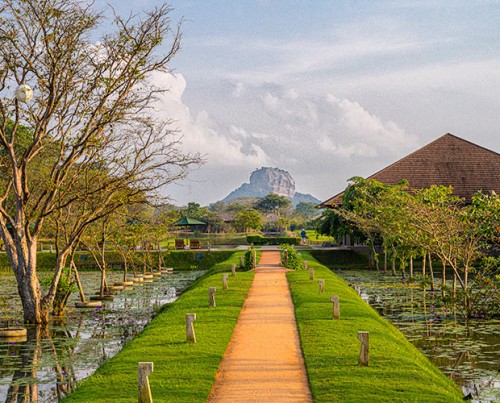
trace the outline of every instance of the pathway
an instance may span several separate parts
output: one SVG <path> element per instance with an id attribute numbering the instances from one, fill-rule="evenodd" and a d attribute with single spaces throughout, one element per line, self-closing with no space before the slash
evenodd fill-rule
<path id="1" fill-rule="evenodd" d="M 280 265 L 280 253 L 276 251 L 263 251 L 252 285 L 241 312 L 229 345 L 221 364 L 208 402 L 313 402 L 309 388 L 295 319 L 294 310 L 286 277 L 286 269 Z"/>

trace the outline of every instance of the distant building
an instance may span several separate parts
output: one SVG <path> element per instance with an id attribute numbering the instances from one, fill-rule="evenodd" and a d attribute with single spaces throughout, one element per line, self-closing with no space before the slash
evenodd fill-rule
<path id="1" fill-rule="evenodd" d="M 418 189 L 427 188 L 433 185 L 453 186 L 453 194 L 463 198 L 467 201 L 471 200 L 472 195 L 478 191 L 500 193 L 500 154 L 448 133 L 369 177 L 383 183 L 393 185 L 404 179 L 408 181 L 411 189 Z M 333 208 L 342 204 L 343 191 L 321 203 L 319 207 Z"/>

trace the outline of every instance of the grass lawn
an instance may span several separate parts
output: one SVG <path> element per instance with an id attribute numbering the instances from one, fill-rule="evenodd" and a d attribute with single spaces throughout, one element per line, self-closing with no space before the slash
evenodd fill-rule
<path id="1" fill-rule="evenodd" d="M 301 342 L 312 392 L 315 402 L 458 402 L 463 400 L 460 388 L 444 375 L 422 354 L 391 324 L 380 316 L 367 304 L 340 278 L 325 267 L 316 262 L 307 254 L 303 252 L 304 259 L 309 261 L 309 266 L 315 270 L 315 281 L 309 280 L 309 272 L 303 270 L 287 273 L 295 307 Z M 357 331 L 370 331 L 370 367 L 357 367 L 360 345 L 357 337 Z M 332 320 L 332 306 L 330 295 L 338 295 L 340 299 L 341 320 Z M 318 279 L 326 279 L 325 293 L 318 294 Z"/>
<path id="2" fill-rule="evenodd" d="M 137 369 L 139 361 L 154 362 L 154 372 L 148 376 L 154 402 L 205 402 L 211 389 L 219 365 L 230 339 L 240 311 L 247 294 L 253 278 L 253 272 L 237 272 L 236 278 L 229 276 L 229 289 L 222 290 L 222 272 L 231 273 L 231 263 L 239 264 L 240 253 L 235 253 L 231 259 L 214 267 L 216 273 L 203 277 L 194 284 L 175 302 L 167 306 L 153 320 L 138 337 L 127 344 L 123 350 L 100 367 L 94 375 L 84 380 L 78 389 L 63 401 L 68 402 L 137 402 Z M 185 343 L 185 313 L 196 313 L 197 319 L 194 324 L 197 341 L 196 345 Z M 208 308 L 208 287 L 217 287 L 216 300 L 217 308 Z"/>

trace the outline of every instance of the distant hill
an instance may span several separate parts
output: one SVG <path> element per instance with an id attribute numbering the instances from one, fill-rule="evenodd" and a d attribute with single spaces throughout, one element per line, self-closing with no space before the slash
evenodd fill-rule
<path id="1" fill-rule="evenodd" d="M 223 199 L 224 202 L 245 197 L 264 197 L 271 193 L 274 193 L 287 198 L 291 200 L 293 207 L 302 202 L 311 202 L 319 205 L 320 200 L 309 194 L 297 193 L 295 187 L 295 182 L 289 172 L 278 168 L 263 167 L 256 170 L 251 173 L 249 183 L 243 183 L 240 187 L 233 191 Z"/>

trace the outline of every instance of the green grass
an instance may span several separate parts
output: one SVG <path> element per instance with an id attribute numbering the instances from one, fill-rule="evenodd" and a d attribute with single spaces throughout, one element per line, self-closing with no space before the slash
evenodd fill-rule
<path id="1" fill-rule="evenodd" d="M 461 402 L 462 394 L 458 386 L 446 377 L 391 324 L 380 316 L 370 307 L 341 279 L 325 267 L 312 260 L 311 255 L 302 254 L 315 271 L 315 281 L 309 280 L 309 272 L 302 270 L 287 273 L 295 307 L 301 342 L 312 392 L 315 402 Z M 370 331 L 370 367 L 357 367 L 360 344 L 357 338 L 357 331 Z M 341 320 L 332 320 L 332 306 L 330 295 L 338 295 L 340 299 Z M 325 294 L 319 294 L 317 279 L 326 279 Z"/>
<path id="2" fill-rule="evenodd" d="M 210 392 L 220 362 L 229 342 L 241 308 L 253 279 L 254 272 L 237 272 L 236 277 L 229 277 L 229 289 L 222 290 L 222 272 L 230 272 L 232 263 L 239 263 L 240 253 L 235 253 L 230 260 L 216 265 L 210 274 L 197 281 L 175 302 L 167 306 L 153 320 L 138 337 L 128 343 L 122 351 L 101 366 L 94 375 L 86 379 L 76 391 L 63 401 L 68 402 L 137 402 L 137 369 L 139 361 L 154 362 L 154 372 L 148 377 L 154 402 L 205 402 Z M 197 313 L 197 319 L 194 324 L 197 340 L 196 344 L 185 343 L 185 313 Z M 217 286 L 216 300 L 217 308 L 208 308 L 208 287 Z"/>

